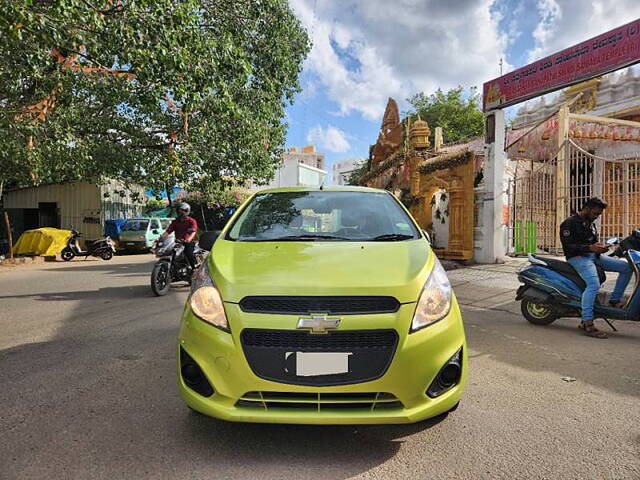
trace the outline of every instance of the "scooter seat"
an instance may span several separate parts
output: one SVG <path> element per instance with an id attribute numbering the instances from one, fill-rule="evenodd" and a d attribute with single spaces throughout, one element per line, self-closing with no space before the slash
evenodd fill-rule
<path id="1" fill-rule="evenodd" d="M 574 282 L 582 291 L 586 288 L 586 283 L 577 272 L 572 265 L 565 261 L 540 256 L 532 255 L 535 259 L 544 263 L 546 267 L 560 274 Z M 602 285 L 606 280 L 606 272 L 598 265 L 596 265 L 600 282 Z"/>

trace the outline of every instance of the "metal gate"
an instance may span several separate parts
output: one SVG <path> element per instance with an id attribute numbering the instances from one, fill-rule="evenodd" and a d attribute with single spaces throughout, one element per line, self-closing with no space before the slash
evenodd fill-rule
<path id="1" fill-rule="evenodd" d="M 550 253 L 555 246 L 556 216 L 557 199 L 556 194 L 556 171 L 555 158 L 545 162 L 537 162 L 522 159 L 516 161 L 514 176 L 509 182 L 508 188 L 509 208 L 509 245 L 511 253 L 519 254 L 526 253 L 545 252 Z"/>
<path id="2" fill-rule="evenodd" d="M 569 138 L 564 144 L 564 181 L 559 185 L 557 171 L 558 167 L 557 156 L 543 161 L 534 161 L 526 159 L 512 159 L 516 167 L 508 185 L 509 211 L 509 252 L 513 254 L 533 253 L 544 254 L 561 254 L 558 222 L 574 213 L 579 211 L 586 199 L 595 196 L 602 198 L 608 205 L 598 225 L 602 239 L 614 236 L 625 237 L 631 230 L 640 228 L 640 154 L 635 154 L 619 159 L 605 158 L 583 149 Z"/>

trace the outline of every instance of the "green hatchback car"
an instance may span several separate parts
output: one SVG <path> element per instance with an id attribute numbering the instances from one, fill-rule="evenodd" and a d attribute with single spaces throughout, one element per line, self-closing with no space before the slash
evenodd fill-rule
<path id="1" fill-rule="evenodd" d="M 200 246 L 212 252 L 192 279 L 191 293 L 184 308 L 177 346 L 178 383 L 181 397 L 192 410 L 229 421 L 316 424 L 384 424 L 417 422 L 455 409 L 460 401 L 467 377 L 468 357 L 461 314 L 447 276 L 424 234 L 404 206 L 387 191 L 355 187 L 337 187 L 320 189 L 298 188 L 266 190 L 253 195 L 235 214 L 220 233 L 201 235 Z"/>
<path id="2" fill-rule="evenodd" d="M 130 251 L 134 250 L 141 251 L 147 251 L 151 249 L 155 242 L 168 227 L 173 218 L 159 218 L 142 217 L 136 218 L 128 219 L 121 228 L 118 241 L 118 249 Z"/>

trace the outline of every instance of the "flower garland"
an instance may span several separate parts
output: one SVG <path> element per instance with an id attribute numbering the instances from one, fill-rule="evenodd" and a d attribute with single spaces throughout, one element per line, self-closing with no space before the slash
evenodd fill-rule
<path id="1" fill-rule="evenodd" d="M 398 165 L 405 159 L 405 154 L 400 150 L 390 156 L 387 160 L 377 167 L 371 170 L 361 177 L 359 181 L 360 185 L 365 185 L 368 181 L 376 177 L 388 169 Z"/>
<path id="2" fill-rule="evenodd" d="M 427 174 L 437 170 L 450 168 L 468 163 L 474 158 L 474 153 L 468 150 L 463 150 L 449 153 L 437 154 L 431 151 L 416 150 L 412 149 L 405 152 L 400 150 L 391 155 L 387 160 L 377 167 L 368 172 L 359 179 L 360 185 L 364 185 L 369 181 L 391 168 L 398 166 L 408 158 L 422 158 L 424 163 L 419 168 L 420 173 Z"/>
<path id="3" fill-rule="evenodd" d="M 466 150 L 462 151 L 443 154 L 429 159 L 423 164 L 418 169 L 421 174 L 428 174 L 435 171 L 454 167 L 465 164 L 473 160 L 474 156 L 473 152 Z"/>

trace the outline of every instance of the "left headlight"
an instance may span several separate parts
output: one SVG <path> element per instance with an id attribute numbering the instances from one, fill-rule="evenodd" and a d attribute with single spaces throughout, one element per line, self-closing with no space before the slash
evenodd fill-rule
<path id="1" fill-rule="evenodd" d="M 195 273 L 192 279 L 190 302 L 191 310 L 197 317 L 210 324 L 227 332 L 229 329 L 222 299 L 218 290 L 213 283 L 208 268 L 208 262 L 205 260 L 201 266 Z"/>
<path id="2" fill-rule="evenodd" d="M 437 322 L 447 316 L 451 308 L 452 294 L 451 285 L 444 269 L 436 257 L 433 268 L 425 284 L 418 301 L 412 323 L 411 330 L 413 332 Z"/>

